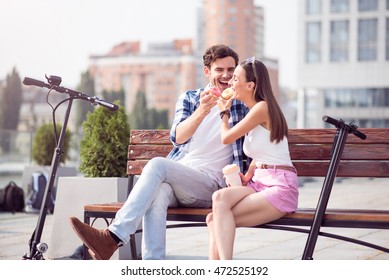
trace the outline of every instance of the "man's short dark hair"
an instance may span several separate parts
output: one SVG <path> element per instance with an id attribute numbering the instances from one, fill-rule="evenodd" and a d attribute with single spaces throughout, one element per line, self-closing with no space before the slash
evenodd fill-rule
<path id="1" fill-rule="evenodd" d="M 210 47 L 206 50 L 203 56 L 203 64 L 209 68 L 211 67 L 211 65 L 215 60 L 231 56 L 232 57 L 234 58 L 235 62 L 235 66 L 237 66 L 239 62 L 239 58 L 237 53 L 232 49 L 229 46 L 221 44 L 217 44 Z"/>

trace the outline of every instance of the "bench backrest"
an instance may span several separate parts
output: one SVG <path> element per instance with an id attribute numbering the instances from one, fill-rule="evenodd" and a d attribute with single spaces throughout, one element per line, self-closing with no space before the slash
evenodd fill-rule
<path id="1" fill-rule="evenodd" d="M 339 166 L 337 174 L 338 177 L 389 177 L 389 128 L 368 128 L 359 130 L 368 136 L 364 141 L 351 134 L 348 135 L 347 140 Z M 336 129 L 290 129 L 288 139 L 291 156 L 293 163 L 297 170 L 299 176 L 310 177 L 318 177 L 326 175 L 329 164 L 330 157 Z M 165 157 L 173 147 L 169 139 L 169 130 L 130 130 L 130 143 L 128 149 L 127 175 L 139 175 L 147 162 L 154 157 L 159 156 Z"/>

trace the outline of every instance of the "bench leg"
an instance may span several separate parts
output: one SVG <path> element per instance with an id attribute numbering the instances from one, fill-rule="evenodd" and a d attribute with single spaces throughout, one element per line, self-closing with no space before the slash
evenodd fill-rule
<path id="1" fill-rule="evenodd" d="M 87 248 L 84 243 L 83 246 L 83 259 L 86 260 L 90 259 L 89 253 Z M 89 225 L 90 223 L 90 218 L 86 211 L 84 211 L 84 223 L 85 223 Z"/>

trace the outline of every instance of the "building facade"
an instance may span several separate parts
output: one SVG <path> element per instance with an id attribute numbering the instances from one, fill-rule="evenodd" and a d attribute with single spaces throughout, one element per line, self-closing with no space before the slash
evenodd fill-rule
<path id="1" fill-rule="evenodd" d="M 203 11 L 200 18 L 205 29 L 198 29 L 201 33 L 196 36 L 200 38 L 205 41 L 200 45 L 204 49 L 215 44 L 224 44 L 228 45 L 238 53 L 241 61 L 253 56 L 262 61 L 268 68 L 274 94 L 279 100 L 279 69 L 277 60 L 266 58 L 264 54 L 265 12 L 263 8 L 255 5 L 254 0 L 220 0 L 216 1 L 212 0 L 204 0 Z M 201 69 L 199 65 L 197 69 Z"/>
<path id="2" fill-rule="evenodd" d="M 322 116 L 326 115 L 349 122 L 353 122 L 360 127 L 389 127 L 389 0 L 299 0 L 299 39 L 298 82 L 299 86 L 298 101 L 298 127 L 322 127 L 326 125 L 322 120 Z"/>
<path id="3" fill-rule="evenodd" d="M 168 109 L 170 122 L 174 115 L 175 105 L 178 95 L 187 90 L 202 87 L 208 82 L 204 76 L 202 56 L 205 49 L 214 44 L 225 44 L 230 46 L 238 53 L 241 60 L 253 56 L 263 61 L 268 68 L 274 92 L 277 98 L 279 94 L 278 60 L 264 58 L 264 11 L 262 7 L 256 7 L 253 0 L 240 1 L 236 0 L 222 0 L 216 1 L 204 0 L 202 6 L 197 9 L 197 30 L 194 39 L 181 39 L 170 42 L 162 42 L 149 45 L 146 51 L 141 50 L 141 42 L 124 42 L 114 47 L 107 54 L 90 56 L 89 71 L 95 80 L 95 91 L 98 95 L 104 90 L 113 91 L 125 90 L 125 107 L 127 112 L 131 113 L 135 105 L 135 99 L 138 92 L 145 93 L 148 107 L 158 109 Z"/>
<path id="4" fill-rule="evenodd" d="M 255 43 L 258 42 L 256 35 L 256 11 L 253 0 L 246 1 L 226 0 L 212 1 L 214 0 L 204 0 L 205 20 L 205 46 L 207 47 L 215 44 L 222 43 L 230 46 L 237 52 L 242 59 L 255 55 L 262 58 L 263 54 L 256 54 L 256 47 Z"/>
<path id="5" fill-rule="evenodd" d="M 151 44 L 146 52 L 140 52 L 140 42 L 126 42 L 114 47 L 108 54 L 99 56 L 90 56 L 89 71 L 95 81 L 95 89 L 96 93 L 100 93 L 104 90 L 109 90 L 118 91 L 123 89 L 125 93 L 125 107 L 127 112 L 132 112 L 134 107 L 137 93 L 141 92 L 145 94 L 147 102 L 149 108 L 154 108 L 158 110 L 168 109 L 170 121 L 174 115 L 174 105 L 179 94 L 189 89 L 194 89 L 196 84 L 195 75 L 196 70 L 195 59 L 193 55 L 191 40 L 174 40 L 176 41 L 165 43 Z"/>

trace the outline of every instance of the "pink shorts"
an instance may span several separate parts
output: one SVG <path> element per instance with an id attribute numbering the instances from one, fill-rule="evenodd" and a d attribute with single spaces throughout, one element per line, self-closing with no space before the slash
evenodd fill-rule
<path id="1" fill-rule="evenodd" d="M 252 179 L 247 186 L 253 188 L 257 192 L 261 192 L 269 203 L 277 209 L 282 212 L 290 213 L 296 211 L 298 203 L 298 179 L 297 174 L 292 171 L 285 170 L 279 169 L 262 169 L 256 168 Z"/>

